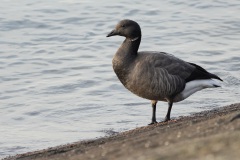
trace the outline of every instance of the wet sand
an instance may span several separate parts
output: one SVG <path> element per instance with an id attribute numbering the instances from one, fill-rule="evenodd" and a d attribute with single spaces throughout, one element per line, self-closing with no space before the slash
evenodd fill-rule
<path id="1" fill-rule="evenodd" d="M 148 159 L 155 160 L 162 159 L 160 160 L 177 159 L 189 159 L 222 160 L 226 159 L 237 160 L 240 156 L 240 103 L 239 103 L 207 111 L 196 113 L 190 116 L 180 117 L 177 119 L 169 122 L 159 123 L 155 125 L 147 126 L 109 136 L 109 137 L 100 138 L 95 140 L 83 141 L 65 145 L 50 148 L 43 150 L 21 154 L 11 157 L 5 158 L 5 160 L 10 160 L 14 159 L 23 160 L 31 160 L 35 159 L 40 160 L 78 160 L 82 159 L 85 160 L 89 159 L 100 160 L 112 159 L 127 160 L 144 160 Z"/>

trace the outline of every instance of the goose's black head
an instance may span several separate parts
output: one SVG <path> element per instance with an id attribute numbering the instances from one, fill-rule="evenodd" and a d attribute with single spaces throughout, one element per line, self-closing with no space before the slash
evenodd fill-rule
<path id="1" fill-rule="evenodd" d="M 110 32 L 107 36 L 108 37 L 114 36 L 116 35 L 123 36 L 133 41 L 137 40 L 137 39 L 141 38 L 141 31 L 140 27 L 137 22 L 136 22 L 132 20 L 124 19 L 126 20 L 122 20 L 116 25 L 115 29 Z"/>

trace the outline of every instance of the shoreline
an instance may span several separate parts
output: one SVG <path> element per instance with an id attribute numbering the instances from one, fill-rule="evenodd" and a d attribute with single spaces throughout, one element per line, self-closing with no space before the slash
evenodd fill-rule
<path id="1" fill-rule="evenodd" d="M 73 160 L 84 159 L 127 159 L 131 160 L 136 159 L 214 159 L 236 159 L 240 157 L 240 103 L 237 103 L 211 110 L 195 113 L 189 116 L 183 116 L 178 118 L 174 121 L 166 122 L 161 122 L 154 125 L 141 127 L 106 137 L 90 140 L 82 141 L 64 145 L 53 147 L 46 149 L 3 158 L 3 160 L 30 160 L 35 159 L 42 160 L 53 159 L 64 160 L 69 159 Z"/>

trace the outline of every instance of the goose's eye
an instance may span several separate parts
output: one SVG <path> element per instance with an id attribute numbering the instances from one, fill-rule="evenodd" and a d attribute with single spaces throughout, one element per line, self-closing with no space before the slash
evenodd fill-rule
<path id="1" fill-rule="evenodd" d="M 122 28 L 126 28 L 125 27 L 124 23 L 123 25 L 121 25 Z"/>

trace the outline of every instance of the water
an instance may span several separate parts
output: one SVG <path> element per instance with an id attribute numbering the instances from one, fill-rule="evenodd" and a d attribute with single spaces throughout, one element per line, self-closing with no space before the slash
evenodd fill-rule
<path id="1" fill-rule="evenodd" d="M 193 62 L 220 76 L 225 82 L 222 88 L 204 90 L 173 106 L 172 117 L 177 117 L 233 103 L 239 102 L 240 89 L 240 2 L 236 0 L 226 1 L 222 0 L 204 1 L 187 1 L 169 0 L 160 2 L 156 0 L 150 1 L 134 1 L 121 0 L 116 3 L 109 0 L 96 1 L 58 0 L 46 1 L 34 0 L 16 1 L 2 0 L 0 8 L 0 115 L 0 157 L 17 154 L 76 141 L 104 136 L 112 132 L 119 132 L 146 125 L 150 122 L 151 114 L 150 102 L 132 94 L 123 87 L 114 74 L 111 64 L 112 57 L 123 40 L 122 37 L 106 38 L 107 33 L 111 31 L 118 21 L 125 18 L 136 20 L 142 27 L 143 36 L 140 50 L 165 51 L 185 60 Z M 157 110 L 157 121 L 163 120 L 167 110 L 167 103 L 159 102 Z"/>

